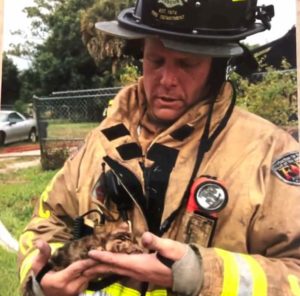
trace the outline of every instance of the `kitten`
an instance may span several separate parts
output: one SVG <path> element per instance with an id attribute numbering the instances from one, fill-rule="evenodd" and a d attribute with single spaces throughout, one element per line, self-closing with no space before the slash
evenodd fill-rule
<path id="1" fill-rule="evenodd" d="M 122 223 L 118 228 L 111 232 L 104 232 L 102 227 L 95 227 L 94 234 L 70 241 L 60 248 L 56 250 L 49 260 L 51 270 L 58 271 L 64 269 L 72 263 L 76 261 L 88 258 L 88 252 L 92 249 L 96 249 L 119 253 L 136 254 L 143 253 L 143 249 L 138 245 L 136 240 L 132 236 L 127 223 Z M 30 278 L 26 284 L 24 296 L 34 296 L 32 288 L 32 279 Z M 119 276 L 115 276 L 116 281 L 121 278 Z"/>
<path id="2" fill-rule="evenodd" d="M 96 249 L 108 251 L 118 253 L 125 253 L 129 254 L 136 253 L 141 253 L 143 252 L 142 248 L 138 246 L 137 242 L 133 239 L 130 233 L 121 229 L 117 229 L 111 233 L 97 233 L 97 231 L 92 235 L 84 237 L 80 239 L 68 242 L 61 248 L 54 253 L 50 259 L 49 263 L 53 266 L 53 270 L 58 271 L 65 268 L 73 262 L 79 260 L 88 258 L 88 252 L 92 249 Z"/>

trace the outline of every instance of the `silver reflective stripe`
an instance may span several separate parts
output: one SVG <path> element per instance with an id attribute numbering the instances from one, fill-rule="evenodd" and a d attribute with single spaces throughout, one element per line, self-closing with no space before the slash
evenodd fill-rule
<path id="1" fill-rule="evenodd" d="M 216 253 L 223 259 L 223 280 L 222 295 L 243 296 L 268 296 L 268 282 L 267 277 L 264 270 L 256 258 L 252 255 L 232 253 L 221 249 L 215 248 Z"/>
<path id="2" fill-rule="evenodd" d="M 239 279 L 239 283 L 238 296 L 252 296 L 253 294 L 253 281 L 252 274 L 250 268 L 248 264 L 240 255 L 241 254 L 234 254 L 236 260 L 238 265 L 239 273 L 240 277 Z"/>

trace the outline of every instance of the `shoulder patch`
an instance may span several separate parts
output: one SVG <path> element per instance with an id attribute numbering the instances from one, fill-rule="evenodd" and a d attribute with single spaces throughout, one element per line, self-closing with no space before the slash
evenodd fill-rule
<path id="1" fill-rule="evenodd" d="M 272 171 L 279 179 L 288 184 L 300 186 L 300 155 L 298 151 L 293 151 L 295 152 L 290 152 L 283 155 L 278 159 L 273 162 L 271 167 Z"/>

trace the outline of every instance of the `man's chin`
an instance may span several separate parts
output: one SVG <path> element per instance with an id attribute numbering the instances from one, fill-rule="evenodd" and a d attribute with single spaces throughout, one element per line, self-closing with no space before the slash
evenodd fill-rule
<path id="1" fill-rule="evenodd" d="M 157 115 L 153 114 L 149 114 L 149 118 L 151 122 L 159 126 L 167 127 L 173 124 L 180 116 L 181 115 L 175 116 Z"/>

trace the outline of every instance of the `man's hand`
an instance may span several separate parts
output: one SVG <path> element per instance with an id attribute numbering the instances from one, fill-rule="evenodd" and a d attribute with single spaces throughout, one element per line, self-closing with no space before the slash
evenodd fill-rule
<path id="1" fill-rule="evenodd" d="M 171 269 L 165 265 L 157 258 L 156 253 L 158 253 L 162 256 L 175 261 L 181 259 L 187 251 L 188 246 L 179 242 L 168 239 L 160 238 L 148 232 L 143 234 L 142 239 L 143 246 L 150 251 L 155 251 L 155 253 L 143 254 L 128 254 L 114 253 L 97 250 L 93 250 L 89 252 L 89 256 L 93 259 L 98 261 L 98 265 L 92 267 L 86 270 L 83 274 L 89 278 L 95 278 L 100 277 L 106 274 L 119 274 L 143 282 L 149 282 L 168 288 L 172 287 L 173 281 Z"/>
<path id="2" fill-rule="evenodd" d="M 72 264 L 65 269 L 57 272 L 51 271 L 47 272 L 42 278 L 40 284 L 45 296 L 71 296 L 80 294 L 80 292 L 84 291 L 92 277 L 82 274 L 85 270 L 94 266 L 97 262 L 91 259 L 77 261 Z M 33 262 L 32 266 L 32 270 L 35 275 L 36 276 L 43 267 L 48 261 L 51 255 L 51 251 L 50 247 L 46 242 L 42 241 L 38 241 L 35 246 L 39 249 L 39 253 Z"/>

